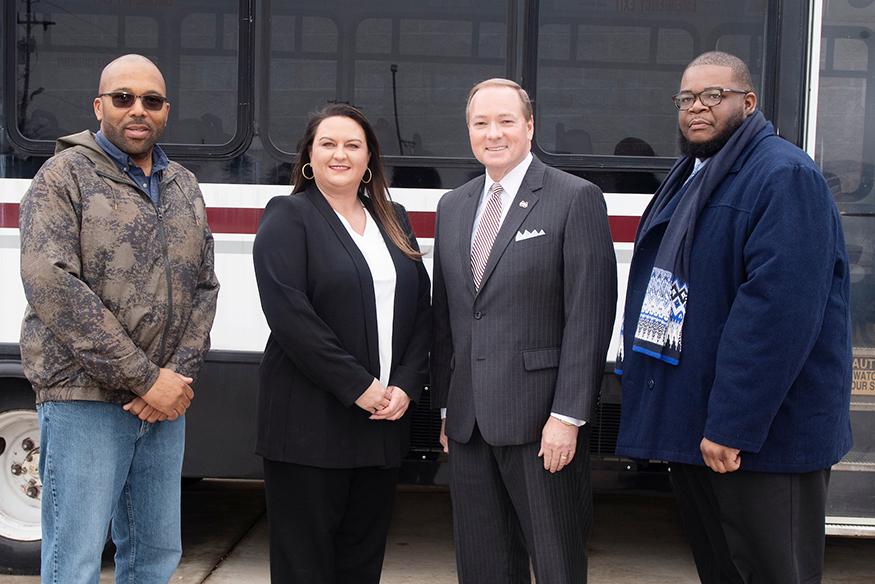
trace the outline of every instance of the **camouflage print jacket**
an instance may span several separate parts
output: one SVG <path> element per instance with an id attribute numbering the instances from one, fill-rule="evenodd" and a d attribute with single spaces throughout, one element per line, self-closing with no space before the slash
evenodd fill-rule
<path id="1" fill-rule="evenodd" d="M 21 271 L 27 303 L 20 340 L 23 368 L 37 395 L 37 402 L 82 400 L 124 403 L 148 391 L 157 379 L 162 366 L 195 378 L 209 347 L 209 332 L 214 318 L 219 285 L 214 272 L 214 241 L 207 223 L 203 198 L 194 175 L 173 161 L 163 173 L 160 185 L 160 209 L 115 164 L 98 145 L 90 130 L 58 139 L 55 156 L 42 165 L 20 205 Z"/>

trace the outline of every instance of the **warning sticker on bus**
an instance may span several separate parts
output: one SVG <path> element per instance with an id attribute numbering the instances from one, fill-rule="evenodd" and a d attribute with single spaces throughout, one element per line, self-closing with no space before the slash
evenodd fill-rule
<path id="1" fill-rule="evenodd" d="M 853 371 L 852 394 L 861 395 L 871 395 L 875 396 L 875 354 L 862 354 L 856 353 L 853 359 Z"/>

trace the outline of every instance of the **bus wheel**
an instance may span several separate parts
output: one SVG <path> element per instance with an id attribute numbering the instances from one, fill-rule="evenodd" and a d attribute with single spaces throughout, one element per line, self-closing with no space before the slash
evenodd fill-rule
<path id="1" fill-rule="evenodd" d="M 16 397 L 16 393 L 5 390 L 0 395 L 0 573 L 13 574 L 39 574 L 41 535 L 41 516 L 40 511 L 42 486 L 38 473 L 39 455 L 39 431 L 37 413 L 33 406 L 32 392 L 29 407 Z"/>

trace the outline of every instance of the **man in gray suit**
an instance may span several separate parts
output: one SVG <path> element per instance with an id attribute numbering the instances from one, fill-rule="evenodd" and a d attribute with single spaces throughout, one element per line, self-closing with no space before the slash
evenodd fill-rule
<path id="1" fill-rule="evenodd" d="M 434 265 L 434 342 L 432 352 L 432 402 L 444 412 L 441 441 L 449 455 L 457 562 L 460 584 L 530 583 L 529 556 L 539 584 L 585 582 L 587 573 L 586 546 L 592 522 L 588 422 L 592 420 L 601 383 L 616 305 L 616 264 L 603 195 L 594 184 L 546 166 L 530 153 L 534 129 L 531 104 L 525 91 L 512 81 L 490 78 L 471 89 L 466 114 L 472 150 L 487 172 L 443 197 L 438 205 Z"/>

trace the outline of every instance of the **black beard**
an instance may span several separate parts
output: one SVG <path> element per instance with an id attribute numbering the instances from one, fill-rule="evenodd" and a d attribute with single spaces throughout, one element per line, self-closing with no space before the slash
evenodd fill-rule
<path id="1" fill-rule="evenodd" d="M 710 140 L 702 143 L 692 143 L 684 136 L 679 126 L 678 137 L 679 148 L 682 154 L 703 160 L 711 157 L 721 150 L 743 123 L 745 119 L 742 112 L 736 117 L 728 120 L 727 125 L 723 131 Z"/>
<path id="2" fill-rule="evenodd" d="M 105 137 L 121 151 L 130 156 L 137 156 L 149 153 L 162 135 L 164 128 L 158 128 L 148 120 L 144 119 L 130 120 L 121 124 L 117 127 L 110 124 L 100 125 Z M 125 127 L 132 124 L 143 125 L 149 128 L 151 132 L 148 138 L 140 142 L 130 141 L 123 131 Z"/>

